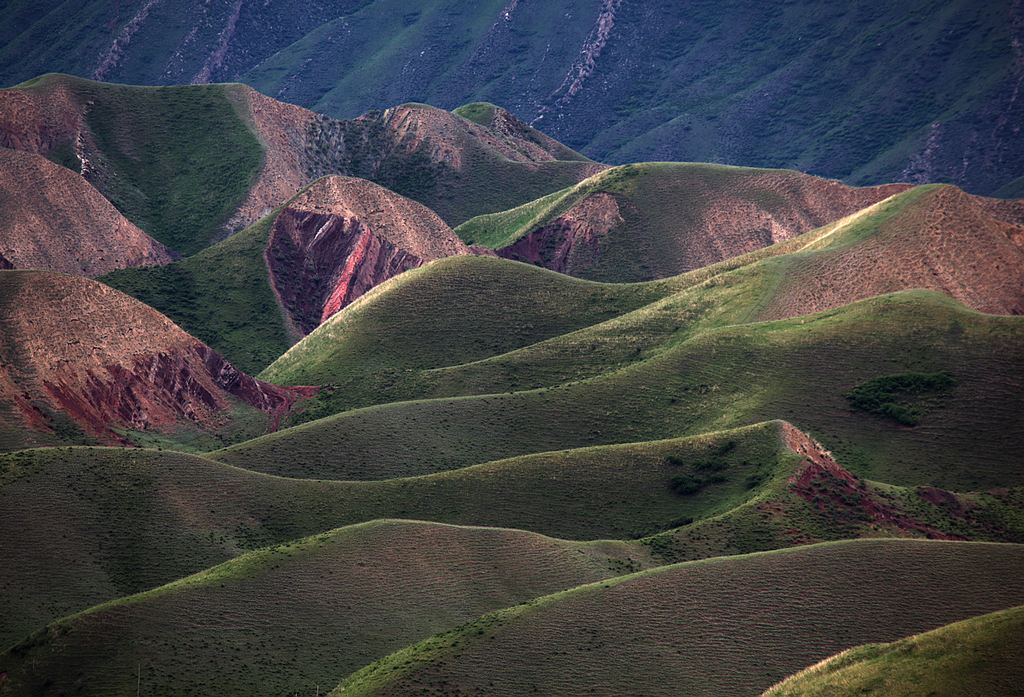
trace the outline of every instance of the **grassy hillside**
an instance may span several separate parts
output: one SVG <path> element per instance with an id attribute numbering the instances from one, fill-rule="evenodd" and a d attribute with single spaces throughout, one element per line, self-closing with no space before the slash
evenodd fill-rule
<path id="1" fill-rule="evenodd" d="M 856 190 L 795 172 L 684 163 L 643 163 L 612 168 L 569 188 L 512 209 L 471 219 L 455 230 L 465 241 L 497 249 L 502 256 L 531 262 L 577 276 L 606 281 L 638 281 L 675 275 L 762 247 L 808 231 L 861 209 L 897 192 L 899 188 Z M 589 233 L 563 231 L 564 221 Z M 565 252 L 566 236 L 573 241 L 571 251 Z"/>
<path id="2" fill-rule="evenodd" d="M 275 474 L 336 478 L 384 478 L 444 470 L 529 452 L 695 434 L 781 417 L 812 433 L 856 474 L 897 484 L 932 484 L 965 490 L 1016 484 L 1011 454 L 1022 437 L 1019 414 L 1021 394 L 1005 377 L 1021 372 L 1021 320 L 977 314 L 936 293 L 910 291 L 871 299 L 809 317 L 728 327 L 702 332 L 630 366 L 588 379 L 547 388 L 500 394 L 406 402 L 358 409 L 292 428 L 215 453 L 216 459 Z M 909 428 L 890 418 L 854 409 L 846 394 L 873 379 L 944 371 L 952 373 L 955 384 L 933 393 L 900 393 L 890 398 L 922 413 L 918 426 Z M 979 452 L 979 439 L 990 446 Z"/>
<path id="3" fill-rule="evenodd" d="M 617 285 L 580 281 L 537 268 L 487 257 L 455 257 L 405 273 L 325 323 L 273 363 L 263 372 L 264 379 L 281 384 L 310 384 L 330 386 L 292 418 L 304 421 L 364 405 L 408 396 L 411 373 L 466 363 L 501 354 L 630 312 L 669 293 L 671 284 Z"/>
<path id="4" fill-rule="evenodd" d="M 861 536 L 957 536 L 976 540 L 1024 541 L 1022 489 L 962 495 L 931 489 L 905 489 L 851 479 L 841 470 L 813 470 L 783 442 L 778 422 L 696 437 L 536 454 L 418 478 L 365 482 L 298 480 L 271 477 L 189 455 L 167 451 L 73 448 L 26 451 L 1 457 L 0 524 L 10 562 L 0 573 L 5 622 L 0 644 L 8 643 L 58 617 L 125 594 L 138 592 L 197 571 L 251 549 L 378 518 L 402 517 L 458 524 L 513 527 L 570 539 L 645 538 L 630 548 L 634 565 L 650 558 L 674 561 Z M 24 499 L 36 502 L 31 508 L 16 505 Z"/>
<path id="5" fill-rule="evenodd" d="M 281 384 L 330 383 L 344 387 L 328 397 L 333 410 L 402 399 L 477 394 L 550 386 L 594 376 L 648 359 L 709 329 L 768 319 L 794 317 L 900 289 L 922 287 L 945 292 L 976 309 L 1003 314 L 1017 314 L 1024 305 L 1024 285 L 1015 270 L 1023 252 L 1011 241 L 1019 232 L 989 200 L 969 196 L 954 188 L 926 186 L 912 189 L 801 236 L 655 284 L 630 286 L 649 299 L 641 308 L 609 319 L 587 316 L 589 326 L 546 338 L 521 348 L 495 341 L 490 350 L 465 353 L 464 344 L 478 339 L 474 326 L 501 326 L 505 315 L 518 312 L 518 287 L 527 282 L 524 267 L 488 260 L 446 260 L 418 272 L 415 285 L 382 287 L 372 302 L 347 315 L 343 312 L 289 352 L 264 376 Z M 484 273 L 494 288 L 481 303 L 468 302 L 461 288 L 451 289 L 456 273 Z M 412 342 L 406 332 L 388 327 L 416 327 L 428 341 Z M 357 352 L 361 334 L 370 331 L 379 341 Z M 421 316 L 453 318 L 427 331 Z M 444 360 L 419 360 L 416 356 L 437 350 Z M 565 315 L 580 316 L 575 293 Z M 323 409 L 295 415 L 297 421 L 324 414 Z M 448 333 L 449 322 L 457 322 L 461 336 Z M 384 350 L 390 355 L 385 367 L 378 367 Z"/>
<path id="6" fill-rule="evenodd" d="M 1024 592 L 1016 571 L 1024 560 L 1020 546 L 881 540 L 834 543 L 739 557 L 728 557 L 670 566 L 581 587 L 498 612 L 397 653 L 352 675 L 332 695 L 405 695 L 427 690 L 493 694 L 589 694 L 748 695 L 764 689 L 789 671 L 861 641 L 886 640 L 1018 603 Z"/>
<path id="7" fill-rule="evenodd" d="M 983 694 L 995 697 L 1008 697 L 1019 692 L 1022 674 L 1019 658 L 1024 650 L 1024 608 L 1019 607 L 965 620 L 889 644 L 868 645 L 849 650 L 806 670 L 765 692 L 766 697 L 797 697 L 898 694 L 913 697 L 932 695 L 960 697 Z"/>
<path id="8" fill-rule="evenodd" d="M 224 564 L 148 592 L 119 599 L 56 622 L 0 655 L 8 690 L 16 694 L 60 694 L 80 688 L 98 696 L 120 694 L 141 684 L 151 693 L 286 694 L 326 688 L 363 665 L 415 641 L 462 624 L 486 612 L 569 587 L 609 577 L 622 561 L 621 545 L 571 543 L 520 531 L 486 528 L 465 528 L 413 522 L 380 521 L 325 533 L 243 555 Z"/>
<path id="9" fill-rule="evenodd" d="M 135 297 L 170 317 L 185 330 L 223 354 L 240 370 L 255 374 L 288 349 L 292 341 L 288 333 L 282 311 L 273 293 L 263 255 L 275 214 L 271 214 L 252 226 L 197 254 L 166 266 L 129 269 L 112 273 L 100 278 L 104 283 Z"/>
<path id="10" fill-rule="evenodd" d="M 195 253 L 217 238 L 222 227 L 246 195 L 262 164 L 263 152 L 260 143 L 237 111 L 229 93 L 238 88 L 230 85 L 187 86 L 164 88 L 147 88 L 99 83 L 58 75 L 47 75 L 18 88 L 30 92 L 52 93 L 64 89 L 71 91 L 90 133 L 87 178 L 131 221 L 171 249 L 183 254 Z"/>

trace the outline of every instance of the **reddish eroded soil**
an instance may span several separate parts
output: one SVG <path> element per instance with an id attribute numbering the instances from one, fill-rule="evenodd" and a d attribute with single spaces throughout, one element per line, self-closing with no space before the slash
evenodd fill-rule
<path id="1" fill-rule="evenodd" d="M 789 171 L 729 169 L 683 164 L 644 164 L 613 169 L 577 186 L 582 198 L 561 216 L 529 231 L 512 245 L 499 251 L 499 255 L 535 263 L 575 276 L 597 280 L 640 281 L 677 275 L 784 241 L 846 216 L 909 188 L 902 184 L 857 188 L 835 181 Z"/>
<path id="2" fill-rule="evenodd" d="M 793 265 L 760 319 L 781 319 L 820 311 L 876 295 L 914 288 L 922 288 L 943 292 L 974 309 L 995 314 L 1024 315 L 1024 204 L 1014 201 L 998 201 L 972 196 L 952 186 L 943 186 L 923 195 L 880 225 L 877 232 L 854 246 L 823 252 Z"/>
<path id="3" fill-rule="evenodd" d="M 617 201 L 611 194 L 600 192 L 585 197 L 566 212 L 553 221 L 532 231 L 509 246 L 498 250 L 498 256 L 542 266 L 561 273 L 570 273 L 598 255 L 601 240 L 623 221 Z"/>
<path id="4" fill-rule="evenodd" d="M 0 146 L 45 155 L 55 148 L 71 144 L 76 144 L 83 130 L 83 108 L 76 97 L 66 85 L 59 82 L 46 88 L 32 88 L 0 89 Z"/>
<path id="5" fill-rule="evenodd" d="M 428 208 L 366 180 L 337 176 L 320 179 L 281 211 L 272 227 L 265 255 L 273 287 L 298 332 L 304 335 L 375 286 L 407 270 L 439 258 L 472 253 L 442 220 Z"/>
<path id="6" fill-rule="evenodd" d="M 131 223 L 83 177 L 36 154 L 0 148 L 0 268 L 33 268 L 96 276 L 121 268 L 166 264 L 173 260 L 170 251 Z"/>
<path id="7" fill-rule="evenodd" d="M 421 104 L 405 104 L 360 117 L 359 121 L 380 121 L 388 135 L 385 143 L 380 144 L 381 149 L 398 148 L 408 153 L 417 152 L 425 154 L 432 162 L 445 164 L 457 170 L 472 165 L 465 159 L 472 149 L 482 148 L 495 156 L 524 164 L 549 162 L 559 159 L 575 159 L 580 157 L 561 144 L 533 130 L 502 109 L 496 110 L 490 129 L 462 118 L 451 112 Z M 596 173 L 607 167 L 593 162 L 593 169 L 580 177 Z"/>
<path id="8" fill-rule="evenodd" d="M 241 86 L 236 90 L 229 91 L 229 97 L 235 101 L 238 111 L 250 124 L 264 148 L 264 163 L 246 197 L 225 227 L 232 231 L 242 229 L 262 218 L 291 197 L 310 181 L 303 155 L 310 124 L 317 118 L 316 114 L 306 109 L 269 98 L 246 86 Z"/>
<path id="9" fill-rule="evenodd" d="M 263 383 L 237 370 L 214 351 L 180 329 L 167 318 L 147 306 L 104 285 L 88 279 L 49 272 L 7 271 L 0 274 L 0 373 L 0 401 L 16 405 L 29 427 L 42 427 L 40 406 L 66 415 L 85 432 L 107 443 L 123 442 L 114 429 L 146 430 L 167 428 L 185 423 L 210 431 L 226 424 L 231 408 L 240 401 L 268 414 L 273 421 L 309 390 L 286 389 Z"/>
<path id="10" fill-rule="evenodd" d="M 840 466 L 822 446 L 800 430 L 788 423 L 783 423 L 782 430 L 784 442 L 789 449 L 805 458 L 789 480 L 790 490 L 810 504 L 817 512 L 827 515 L 829 520 L 854 522 L 884 532 L 919 535 L 932 539 L 967 539 L 961 536 L 948 534 L 913 518 L 900 510 L 873 490 L 864 482 Z"/>
<path id="11" fill-rule="evenodd" d="M 787 240 L 844 217 L 907 189 L 908 185 L 900 184 L 855 188 L 836 181 L 788 171 L 754 171 L 724 182 L 711 178 L 706 183 L 698 176 L 688 183 L 688 195 L 697 199 L 687 225 L 678 229 L 677 238 L 685 263 L 676 273 L 692 270 Z"/>

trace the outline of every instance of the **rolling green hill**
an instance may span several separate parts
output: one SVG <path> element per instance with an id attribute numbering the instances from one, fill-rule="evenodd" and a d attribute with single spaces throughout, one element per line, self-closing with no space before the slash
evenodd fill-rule
<path id="1" fill-rule="evenodd" d="M 609 319 L 580 310 L 580 295 L 569 282 L 543 315 L 531 345 L 495 341 L 491 334 L 510 332 L 503 318 L 519 316 L 519 288 L 532 288 L 539 276 L 522 266 L 489 259 L 443 260 L 406 278 L 405 284 L 384 285 L 370 302 L 332 318 L 269 368 L 263 377 L 281 384 L 331 384 L 310 408 L 291 417 L 295 423 L 336 411 L 388 401 L 494 392 L 555 385 L 598 375 L 649 358 L 704 330 L 768 319 L 788 318 L 835 307 L 885 292 L 918 287 L 942 291 L 978 310 L 1001 314 L 1019 314 L 1024 308 L 1024 284 L 1016 271 L 1024 253 L 1012 240 L 1024 234 L 1011 204 L 969 196 L 954 188 L 927 186 L 906 191 L 804 235 L 660 282 L 646 285 L 605 286 L 609 292 L 631 292 L 646 299 L 642 307 Z M 460 276 L 487 277 L 489 290 L 479 303 L 466 296 Z M 557 299 L 567 303 L 566 316 L 586 318 L 586 326 L 576 329 L 554 319 L 558 312 Z"/>
<path id="2" fill-rule="evenodd" d="M 865 641 L 886 640 L 1016 604 L 1024 593 L 1017 571 L 1024 560 L 1020 546 L 918 541 L 861 540 L 679 564 L 588 585 L 487 615 L 476 621 L 403 650 L 356 673 L 341 684 L 333 695 L 412 695 L 424 690 L 473 694 L 565 694 L 585 690 L 590 694 L 747 695 L 767 688 L 781 676 L 832 652 Z"/>
<path id="3" fill-rule="evenodd" d="M 1005 377 L 1021 372 L 1020 319 L 981 315 L 937 293 L 908 291 L 870 299 L 808 317 L 718 328 L 695 334 L 646 359 L 593 378 L 537 389 L 381 405 L 350 411 L 272 434 L 214 453 L 216 459 L 270 473 L 293 476 L 378 479 L 427 473 L 537 451 L 680 436 L 783 417 L 820 439 L 857 475 L 902 485 L 931 484 L 964 490 L 1018 484 L 1011 454 L 1020 438 L 1020 393 Z M 954 384 L 920 394 L 905 391 L 886 398 L 921 413 L 918 425 L 910 428 L 893 419 L 853 408 L 847 393 L 875 379 L 896 380 L 907 373 L 936 373 L 951 372 Z M 979 452 L 978 441 L 990 446 Z"/>
<path id="4" fill-rule="evenodd" d="M 741 553 L 820 541 L 864 536 L 957 537 L 976 540 L 1024 542 L 1024 489 L 962 495 L 930 488 L 904 489 L 856 479 L 820 455 L 789 426 L 774 422 L 696 437 L 535 454 L 417 478 L 364 482 L 294 480 L 259 474 L 195 456 L 167 451 L 82 448 L 31 450 L 0 457 L 0 525 L 9 562 L 0 572 L 4 622 L 0 644 L 10 643 L 58 617 L 110 599 L 152 588 L 250 550 L 377 518 L 401 517 L 456 524 L 517 528 L 568 539 L 644 538 L 622 549 L 633 565 Z M 36 502 L 31 508 L 16 505 L 23 499 Z"/>
<path id="5" fill-rule="evenodd" d="M 997 697 L 1014 695 L 1019 691 L 1022 677 L 1019 658 L 1024 648 L 1024 608 L 1018 607 L 965 620 L 889 644 L 868 645 L 851 649 L 806 670 L 765 692 L 765 697 L 841 697 L 847 695 L 903 695 L 907 697 L 923 697 L 930 695 L 961 697 L 983 694 Z"/>
<path id="6" fill-rule="evenodd" d="M 324 533 L 246 554 L 211 569 L 141 594 L 121 598 L 58 621 L 0 654 L 0 667 L 7 677 L 3 689 L 14 694 L 62 694 L 69 690 L 84 690 L 93 695 L 113 695 L 139 688 L 158 693 L 195 694 L 286 694 L 327 688 L 365 664 L 407 644 L 468 621 L 484 613 L 548 593 L 611 576 L 624 560 L 623 546 L 612 543 L 576 544 L 521 531 L 486 528 L 466 528 L 404 521 L 379 521 Z"/>

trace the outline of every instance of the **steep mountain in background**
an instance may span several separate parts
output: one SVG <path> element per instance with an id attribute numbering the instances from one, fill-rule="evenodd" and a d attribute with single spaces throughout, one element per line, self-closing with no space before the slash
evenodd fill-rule
<path id="1" fill-rule="evenodd" d="M 34 271 L 4 271 L 0 278 L 0 407 L 5 412 L 0 434 L 6 448 L 92 439 L 99 442 L 126 444 L 139 437 L 181 439 L 184 446 L 190 439 L 207 446 L 219 442 L 217 436 L 245 437 L 266 431 L 302 393 L 298 390 L 283 389 L 260 382 L 239 371 L 204 344 L 189 336 L 165 317 L 141 303 L 99 283 L 81 277 Z"/>
<path id="2" fill-rule="evenodd" d="M 593 176 L 575 186 L 507 211 L 480 216 L 460 225 L 456 231 L 465 241 L 495 249 L 499 256 L 539 265 L 565 274 L 602 281 L 639 281 L 676 275 L 788 239 L 844 217 L 908 188 L 898 184 L 860 189 L 791 171 L 752 169 L 681 163 L 645 163 L 616 167 Z"/>
<path id="3" fill-rule="evenodd" d="M 127 220 L 81 176 L 38 155 L 0 148 L 0 268 L 32 268 L 95 276 L 121 268 L 171 263 L 172 258 L 168 250 Z"/>
<path id="4" fill-rule="evenodd" d="M 485 0 L 474 3 L 428 0 L 412 8 L 399 0 L 335 0 L 208 3 L 201 0 L 87 0 L 70 9 L 53 0 L 31 3 L 20 0 L 5 5 L 0 23 L 0 81 L 10 85 L 54 69 L 97 79 L 150 84 L 241 80 L 272 96 L 344 118 L 412 99 L 448 108 L 482 100 L 506 106 L 517 116 L 596 159 L 616 163 L 643 160 L 685 160 L 797 169 L 858 183 L 951 181 L 973 192 L 1019 195 L 1024 166 L 1022 81 L 1024 77 L 1024 9 L 1019 1 L 919 0 L 880 7 L 870 2 L 832 4 L 803 0 L 781 4 L 739 0 L 689 2 L 617 0 Z"/>
<path id="5" fill-rule="evenodd" d="M 906 697 L 926 697 L 939 694 L 951 697 L 971 697 L 975 695 L 1011 695 L 1018 691 L 1024 674 L 1019 658 L 1024 650 L 1024 606 L 1009 609 L 965 620 L 888 644 L 873 644 L 850 649 L 807 669 L 766 691 L 762 697 L 850 697 L 868 694 L 896 694 Z"/>

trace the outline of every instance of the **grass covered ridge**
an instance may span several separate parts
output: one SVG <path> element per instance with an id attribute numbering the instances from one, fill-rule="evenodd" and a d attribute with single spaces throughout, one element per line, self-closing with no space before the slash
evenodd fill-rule
<path id="1" fill-rule="evenodd" d="M 888 540 L 863 540 L 824 544 L 745 556 L 718 558 L 664 567 L 572 589 L 493 614 L 403 650 L 356 673 L 342 683 L 332 695 L 410 695 L 423 688 L 497 695 L 571 693 L 584 683 L 596 695 L 646 694 L 710 696 L 748 695 L 765 689 L 787 672 L 866 637 L 896 637 L 974 615 L 1018 604 L 1024 588 L 1017 574 L 1024 552 L 1021 546 Z M 936 575 L 948 581 L 936 586 Z"/>
<path id="2" fill-rule="evenodd" d="M 918 635 L 887 644 L 872 644 L 851 649 L 799 673 L 765 692 L 764 697 L 835 697 L 871 695 L 901 695 L 907 697 L 926 697 L 939 694 L 949 697 L 970 697 L 976 695 L 1013 695 L 1019 690 L 1023 674 L 1020 657 L 1024 651 L 1024 607 L 1017 607 L 965 620 Z"/>

